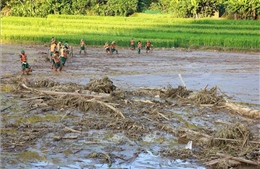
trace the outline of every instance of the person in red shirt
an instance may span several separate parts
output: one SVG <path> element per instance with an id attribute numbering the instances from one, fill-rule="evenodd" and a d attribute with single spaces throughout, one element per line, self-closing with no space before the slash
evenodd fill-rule
<path id="1" fill-rule="evenodd" d="M 31 73 L 32 71 L 32 69 L 30 65 L 28 64 L 27 59 L 27 55 L 26 55 L 24 50 L 21 50 L 21 51 L 20 55 L 19 53 L 20 59 L 22 70 L 22 75 L 24 75 L 25 71 L 28 75 L 30 71 Z"/>

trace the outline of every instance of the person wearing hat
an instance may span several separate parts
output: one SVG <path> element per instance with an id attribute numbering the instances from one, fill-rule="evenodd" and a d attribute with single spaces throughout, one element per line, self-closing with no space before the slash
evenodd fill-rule
<path id="1" fill-rule="evenodd" d="M 117 55 L 118 54 L 118 50 L 116 48 L 116 44 L 114 40 L 111 44 L 111 51 L 110 51 L 112 55 L 115 51 Z"/>
<path id="2" fill-rule="evenodd" d="M 28 64 L 27 59 L 27 55 L 26 55 L 24 50 L 21 50 L 21 53 L 19 54 L 20 58 L 20 61 L 22 65 L 21 64 L 22 70 L 22 75 L 24 75 L 25 71 L 28 75 L 30 71 L 31 73 L 32 71 L 31 66 Z"/>
<path id="3" fill-rule="evenodd" d="M 68 50 L 69 48 L 68 40 L 67 42 L 66 40 L 63 46 Z"/>
<path id="4" fill-rule="evenodd" d="M 84 39 L 81 39 L 80 45 L 80 49 L 79 54 L 81 54 L 81 51 L 84 51 L 84 55 L 86 55 L 86 51 L 85 47 L 86 45 Z"/>

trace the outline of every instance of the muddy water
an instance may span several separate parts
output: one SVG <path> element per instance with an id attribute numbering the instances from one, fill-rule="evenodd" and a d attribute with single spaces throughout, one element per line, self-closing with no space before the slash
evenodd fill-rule
<path id="1" fill-rule="evenodd" d="M 48 77 L 52 77 L 61 81 L 68 82 L 73 82 L 85 84 L 92 78 L 98 78 L 108 76 L 114 81 L 115 85 L 133 89 L 141 87 L 165 87 L 168 85 L 176 86 L 182 84 L 178 75 L 181 75 L 188 89 L 195 90 L 203 89 L 207 84 L 208 87 L 217 86 L 225 93 L 232 98 L 233 101 L 260 104 L 259 97 L 259 92 L 260 78 L 259 74 L 260 62 L 260 57 L 259 53 L 254 54 L 238 53 L 229 53 L 213 51 L 194 51 L 157 49 L 148 54 L 143 51 L 139 56 L 136 51 L 132 51 L 125 49 L 121 49 L 118 55 L 115 54 L 111 56 L 104 54 L 103 48 L 89 48 L 87 56 L 77 54 L 78 47 L 74 47 L 74 56 L 67 64 L 63 72 L 54 74 L 50 69 L 50 64 L 44 62 L 42 56 L 48 52 L 48 48 L 41 46 L 21 46 L 1 45 L 3 51 L 2 56 L 1 73 L 2 75 L 15 73 L 20 74 L 20 65 L 18 55 L 21 49 L 25 49 L 29 57 L 29 61 L 34 68 L 33 76 Z M 6 66 L 7 63 L 12 65 L 12 68 Z"/>
<path id="2" fill-rule="evenodd" d="M 259 90 L 259 85 L 260 81 L 259 76 L 259 54 L 233 53 L 210 51 L 191 51 L 176 49 L 156 49 L 147 55 L 143 50 L 140 55 L 135 51 L 131 51 L 127 49 L 119 49 L 119 55 L 106 55 L 103 49 L 94 47 L 88 48 L 88 52 L 87 56 L 77 54 L 78 47 L 74 47 L 74 57 L 67 62 L 62 72 L 53 72 L 50 68 L 50 63 L 45 61 L 45 57 L 48 50 L 45 46 L 33 46 L 1 45 L 2 54 L 1 57 L 1 78 L 17 75 L 21 73 L 18 54 L 22 48 L 28 54 L 29 62 L 33 68 L 32 74 L 27 76 L 30 79 L 37 79 L 48 78 L 63 83 L 73 82 L 74 83 L 85 84 L 94 78 L 100 78 L 107 76 L 112 80 L 117 87 L 126 90 L 134 90 L 141 87 L 156 88 L 165 88 L 169 85 L 176 87 L 183 84 L 178 76 L 180 73 L 188 89 L 193 90 L 199 90 L 207 86 L 209 88 L 217 85 L 223 93 L 227 95 L 227 99 L 233 102 L 239 102 L 252 105 L 255 109 L 260 109 Z M 50 133 L 36 141 L 36 144 L 31 146 L 26 150 L 29 154 L 24 155 L 30 158 L 37 156 L 36 160 L 31 160 L 21 156 L 21 152 L 5 152 L 2 164 L 7 168 L 69 168 L 175 168 L 179 169 L 200 168 L 208 168 L 194 159 L 186 160 L 164 158 L 160 153 L 161 149 L 165 149 L 175 147 L 184 148 L 185 144 L 179 144 L 173 135 L 165 132 L 144 133 L 141 140 L 136 141 L 128 138 L 122 133 L 114 133 L 109 130 L 90 130 L 80 135 L 77 140 L 62 140 L 56 143 L 52 138 L 56 132 Z M 211 113 L 204 109 L 187 110 L 180 108 L 171 111 L 181 116 L 183 121 L 188 121 L 193 125 L 202 126 L 214 129 L 216 126 L 213 121 L 219 119 L 232 122 L 236 121 L 236 115 L 226 116 L 224 112 L 218 113 Z M 1 107 L 6 107 L 15 103 L 17 107 L 10 110 L 8 114 L 12 118 L 17 113 L 22 112 L 22 105 L 16 97 L 9 94 L 3 93 Z M 109 153 L 114 160 L 110 167 L 107 161 L 102 161 L 101 158 L 89 158 L 89 153 L 104 153 L 98 156 L 103 157 Z M 72 113 L 75 120 L 82 118 L 83 115 L 76 111 Z M 186 123 L 175 123 L 173 119 L 172 126 L 177 127 Z M 257 132 L 260 126 L 252 125 L 252 130 Z M 56 114 L 62 116 L 66 112 L 60 111 Z M 53 124 L 58 128 L 60 124 Z M 193 118 L 189 119 L 192 113 Z M 139 151 L 138 155 L 134 154 Z"/>

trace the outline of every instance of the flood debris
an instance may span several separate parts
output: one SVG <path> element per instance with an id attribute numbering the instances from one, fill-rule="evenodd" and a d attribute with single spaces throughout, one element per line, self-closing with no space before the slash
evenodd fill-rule
<path id="1" fill-rule="evenodd" d="M 21 88 L 22 87 L 26 89 L 37 93 L 41 93 L 47 95 L 55 96 L 60 95 L 65 96 L 63 95 L 70 96 L 77 96 L 89 98 L 95 98 L 99 99 L 105 97 L 109 97 L 109 95 L 107 94 L 101 94 L 97 93 L 93 94 L 83 94 L 72 92 L 74 93 L 70 92 L 62 92 L 52 91 L 40 90 L 34 89 L 29 87 L 24 84 L 21 84 Z"/>
<path id="2" fill-rule="evenodd" d="M 221 138 L 224 140 L 218 139 L 213 139 L 211 143 L 211 146 L 215 146 L 220 147 L 228 151 L 233 151 L 237 152 L 242 149 L 249 143 L 248 141 L 252 139 L 253 135 L 247 126 L 244 125 L 239 123 L 234 123 L 236 124 L 227 125 L 221 128 L 217 131 L 213 137 L 216 138 Z M 229 141 L 224 139 L 229 139 L 240 140 L 241 142 L 229 142 L 229 144 L 227 144 L 228 142 Z M 240 143 L 242 142 L 242 144 Z M 239 150 L 238 148 L 239 146 Z"/>
<path id="3" fill-rule="evenodd" d="M 116 86 L 112 84 L 114 83 L 107 77 L 105 77 L 101 79 L 95 79 L 89 80 L 91 81 L 87 84 L 86 85 L 86 89 L 89 90 L 100 93 L 111 93 L 116 90 Z"/>
<path id="4" fill-rule="evenodd" d="M 68 144 L 75 142 L 82 142 L 88 145 L 95 144 L 102 144 L 102 139 L 97 139 L 87 140 L 89 131 L 94 130 L 104 130 L 113 134 L 122 134 L 128 139 L 122 139 L 117 142 L 112 143 L 116 145 L 128 142 L 133 141 L 139 144 L 150 143 L 144 140 L 144 135 L 159 136 L 157 142 L 166 145 L 159 150 L 163 157 L 174 158 L 195 158 L 201 160 L 206 165 L 224 169 L 228 167 L 247 164 L 254 165 L 259 165 L 258 159 L 260 147 L 259 140 L 248 126 L 238 123 L 231 122 L 221 123 L 222 127 L 215 131 L 206 126 L 199 126 L 192 123 L 191 117 L 196 116 L 200 119 L 204 118 L 205 121 L 206 116 L 200 117 L 199 113 L 207 111 L 217 113 L 222 112 L 229 113 L 231 110 L 239 112 L 242 110 L 248 111 L 255 114 L 247 117 L 255 118 L 258 110 L 242 109 L 237 109 L 226 102 L 223 94 L 218 92 L 218 87 L 213 87 L 208 90 L 207 87 L 199 91 L 192 91 L 182 86 L 157 89 L 141 88 L 134 91 L 123 91 L 116 87 L 108 77 L 91 80 L 88 84 L 84 85 L 75 84 L 71 83 L 63 84 L 44 79 L 40 81 L 34 81 L 19 77 L 8 79 L 5 78 L 5 83 L 13 84 L 17 90 L 11 91 L 14 95 L 18 94 L 25 96 L 19 98 L 26 111 L 21 111 L 19 118 L 8 111 L 14 107 L 11 105 L 1 109 L 3 121 L 3 127 L 1 130 L 1 136 L 3 143 L 3 151 L 25 151 L 31 145 L 35 144 L 38 139 L 43 139 L 48 133 L 51 140 L 56 142 L 54 143 L 48 141 L 48 144 L 54 146 L 61 142 L 68 142 Z M 126 158 L 106 152 L 92 152 L 86 157 L 100 159 L 104 163 L 111 167 L 116 158 L 120 158 L 125 163 L 129 163 L 136 159 L 139 153 L 134 154 L 131 158 Z M 184 147 L 171 146 L 166 138 L 167 134 L 171 135 L 173 141 L 178 141 Z M 185 115 L 174 113 L 178 110 L 184 111 Z M 198 115 L 191 111 L 194 109 L 198 110 Z M 210 122 L 213 120 L 209 117 L 205 122 Z M 244 116 L 244 113 L 238 113 L 237 116 Z M 10 115 L 14 118 L 9 122 Z M 85 149 L 79 147 L 80 151 Z"/>
<path id="5" fill-rule="evenodd" d="M 241 115 L 242 116 L 244 116 L 256 119 L 260 119 L 260 110 L 256 110 L 246 107 L 236 104 L 232 103 L 228 103 L 227 102 L 223 103 L 223 107 L 224 105 L 228 110 L 229 108 L 230 112 Z"/>
<path id="6" fill-rule="evenodd" d="M 77 136 L 53 136 L 53 140 L 55 141 L 59 141 L 63 139 L 76 139 L 79 137 Z"/>
<path id="7" fill-rule="evenodd" d="M 134 161 L 139 155 L 139 153 L 137 152 L 133 154 L 133 156 L 127 159 L 120 157 L 116 156 L 116 157 L 121 159 L 124 160 L 124 161 L 119 164 L 128 163 L 130 163 Z"/>
<path id="8" fill-rule="evenodd" d="M 208 138 L 201 144 L 196 143 L 194 149 L 189 148 L 192 141 L 188 141 L 184 149 L 173 148 L 168 150 L 162 151 L 162 155 L 169 157 L 175 157 L 188 158 L 192 157 L 207 161 L 203 163 L 208 166 L 212 166 L 216 168 L 224 169 L 241 165 L 248 165 L 259 166 L 260 144 L 260 141 L 252 141 L 254 136 L 248 128 L 242 124 L 236 123 L 232 124 L 232 123 L 219 129 L 215 134 L 211 135 L 207 135 L 202 133 L 198 133 L 188 129 L 180 130 L 184 132 L 180 138 L 187 137 L 189 134 L 195 137 L 189 137 L 186 140 L 194 139 L 192 140 L 196 141 L 196 136 Z M 198 152 L 198 147 L 202 148 L 202 150 Z"/>
<path id="9" fill-rule="evenodd" d="M 214 166 L 222 169 L 236 166 L 241 163 L 245 164 L 249 164 L 257 166 L 259 165 L 259 155 L 260 155 L 259 151 L 260 141 L 252 141 L 254 136 L 247 126 L 239 123 L 233 123 L 235 124 L 230 124 L 218 129 L 218 130 L 212 137 L 208 144 L 203 151 L 207 154 L 215 155 L 215 159 L 207 162 L 205 164 L 210 166 Z"/>
<path id="10" fill-rule="evenodd" d="M 55 82 L 51 80 L 47 79 L 40 79 L 42 80 L 37 80 L 32 83 L 33 87 L 37 87 L 40 88 L 41 86 L 41 88 L 45 87 L 49 88 L 50 87 L 56 86 L 60 84 L 59 82 Z"/>
<path id="11" fill-rule="evenodd" d="M 11 106 L 8 106 L 4 108 L 1 109 L 1 112 L 3 112 L 9 108 L 13 106 L 14 105 L 9 105 Z"/>
<path id="12" fill-rule="evenodd" d="M 191 93 L 193 92 L 188 90 L 185 88 L 187 87 L 179 86 L 176 88 L 174 88 L 170 85 L 169 85 L 166 90 L 161 96 L 162 97 L 174 99 L 183 98 L 187 98 L 190 94 Z"/>
<path id="13" fill-rule="evenodd" d="M 221 102 L 225 102 L 224 97 L 224 96 L 218 93 L 218 87 L 216 86 L 208 90 L 207 91 L 207 87 L 199 91 L 189 98 L 188 99 L 192 104 L 200 106 L 200 105 L 209 104 L 207 105 L 211 104 L 215 105 L 221 103 Z"/>
<path id="14" fill-rule="evenodd" d="M 113 160 L 110 155 L 105 153 L 94 152 L 90 154 L 86 157 L 91 158 L 96 158 L 100 159 L 104 162 L 108 164 L 108 167 L 111 167 L 112 165 Z"/>

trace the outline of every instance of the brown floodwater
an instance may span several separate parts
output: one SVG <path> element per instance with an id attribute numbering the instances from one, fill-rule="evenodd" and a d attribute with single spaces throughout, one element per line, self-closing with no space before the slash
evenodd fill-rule
<path id="1" fill-rule="evenodd" d="M 17 45 L 1 44 L 1 69 L 0 78 L 4 79 L 20 75 L 21 70 L 18 53 L 23 49 L 27 52 L 29 64 L 34 68 L 32 73 L 25 77 L 31 80 L 49 79 L 63 84 L 74 83 L 85 85 L 92 79 L 99 79 L 107 76 L 111 79 L 116 87 L 126 91 L 132 91 L 142 88 L 166 88 L 170 86 L 176 87 L 185 83 L 188 90 L 197 91 L 206 87 L 210 88 L 217 86 L 229 101 L 249 106 L 254 109 L 260 110 L 259 88 L 260 84 L 260 53 L 247 53 L 191 50 L 183 49 L 155 49 L 147 55 L 143 49 L 140 53 L 124 48 L 119 48 L 119 54 L 107 55 L 102 47 L 88 47 L 86 56 L 78 54 L 79 47 L 73 46 L 73 57 L 69 59 L 61 72 L 54 72 L 51 68 L 51 64 L 45 59 L 48 54 L 48 48 L 42 45 Z M 35 143 L 20 151 L 3 151 L 1 159 L 4 168 L 58 168 L 62 169 L 79 168 L 152 168 L 200 169 L 209 168 L 194 158 L 185 159 L 164 157 L 162 152 L 170 148 L 184 149 L 186 144 L 178 142 L 174 134 L 156 130 L 141 134 L 141 140 L 132 139 L 120 132 L 114 132 L 103 128 L 99 130 L 95 129 L 85 131 L 79 135 L 73 133 L 68 136 L 78 136 L 77 140 L 69 139 L 64 139 L 60 141 L 54 141 L 53 137 L 58 131 L 53 130 L 36 139 Z M 208 128 L 215 131 L 218 126 L 215 122 L 219 120 L 231 122 L 241 121 L 248 124 L 252 131 L 259 134 L 260 126 L 256 120 L 243 118 L 235 114 L 227 114 L 223 112 L 213 113 L 204 108 L 177 108 L 171 107 L 166 110 L 179 115 L 182 120 L 192 125 Z M 24 111 L 23 103 L 18 96 L 5 90 L 1 90 L 1 110 L 6 107 L 13 106 L 1 112 L 4 118 L 9 117 L 8 123 L 5 119 L 1 124 L 13 123 L 27 115 Z M 74 116 L 67 120 L 66 124 L 70 125 L 70 121 L 80 121 L 84 116 L 80 110 L 70 110 Z M 51 114 L 60 117 L 66 114 L 66 110 L 52 110 L 46 111 L 41 115 Z M 171 118 L 168 123 L 177 128 L 186 123 L 180 123 Z M 97 115 L 89 115 L 88 118 L 99 121 L 104 117 Z M 108 154 L 113 158 L 110 166 L 108 158 L 105 162 L 101 160 Z M 53 118 L 39 126 L 51 126 Z M 61 128 L 63 123 L 53 123 L 54 127 Z M 124 109 L 125 114 L 131 114 L 130 110 Z"/>

